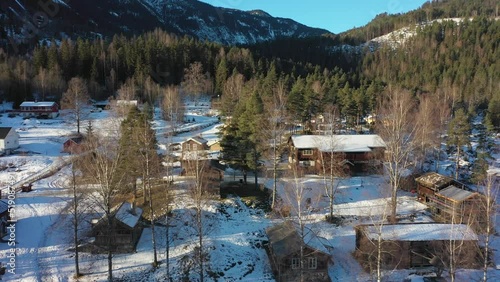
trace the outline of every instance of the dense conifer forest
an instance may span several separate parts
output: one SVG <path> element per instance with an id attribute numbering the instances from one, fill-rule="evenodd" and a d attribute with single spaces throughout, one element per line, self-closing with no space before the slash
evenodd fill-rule
<path id="1" fill-rule="evenodd" d="M 178 37 L 158 29 L 139 36 L 129 37 L 117 35 L 109 39 L 92 40 L 79 38 L 75 40 L 54 38 L 50 44 L 40 44 L 25 54 L 17 54 L 0 49 L 0 90 L 6 100 L 14 101 L 14 108 L 25 100 L 59 100 L 71 77 L 81 77 L 88 82 L 91 98 L 98 100 L 116 96 L 119 89 L 133 87 L 135 96 L 141 100 L 155 102 L 159 92 L 151 90 L 174 85 L 182 85 L 191 66 L 196 63 L 205 82 L 204 91 L 220 99 L 223 112 L 227 115 L 242 113 L 248 100 L 254 103 L 267 103 L 277 85 L 281 86 L 287 97 L 287 108 L 291 115 L 302 122 L 307 122 L 328 105 L 335 105 L 346 120 L 355 123 L 362 117 L 374 111 L 378 97 L 388 85 L 396 85 L 412 91 L 416 98 L 429 94 L 442 103 L 448 103 L 454 109 L 461 107 L 472 113 L 479 109 L 489 109 L 489 124 L 498 128 L 498 120 L 490 117 L 498 116 L 500 99 L 500 74 L 499 53 L 500 23 L 496 18 L 498 8 L 493 1 L 469 1 L 453 0 L 428 3 L 421 8 L 403 15 L 380 15 L 365 27 L 338 35 L 304 39 L 285 39 L 248 46 L 223 46 L 215 43 L 201 42 L 189 37 Z M 417 34 L 396 48 L 389 44 L 379 46 L 375 49 L 352 44 L 383 34 L 405 25 L 443 17 L 474 17 L 458 23 L 452 21 L 436 22 L 418 27 Z"/>

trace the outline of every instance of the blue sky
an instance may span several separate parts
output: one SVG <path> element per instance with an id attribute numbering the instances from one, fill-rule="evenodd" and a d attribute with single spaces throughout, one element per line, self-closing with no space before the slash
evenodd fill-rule
<path id="1" fill-rule="evenodd" d="M 265 11 L 275 17 L 291 18 L 296 21 L 309 26 L 323 28 L 335 33 L 339 33 L 355 27 L 363 26 L 378 14 L 385 12 L 392 14 L 406 12 L 418 8 L 428 0 L 200 0 L 214 6 L 232 8 L 242 10 L 249 10 L 260 9 Z"/>

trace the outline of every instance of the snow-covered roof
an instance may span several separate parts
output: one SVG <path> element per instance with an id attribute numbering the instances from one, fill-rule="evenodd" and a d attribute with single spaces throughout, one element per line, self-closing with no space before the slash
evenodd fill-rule
<path id="1" fill-rule="evenodd" d="M 415 179 L 417 182 L 426 187 L 428 187 L 434 189 L 441 189 L 449 185 L 453 182 L 453 179 L 449 177 L 439 174 L 435 172 L 429 172 Z"/>
<path id="2" fill-rule="evenodd" d="M 286 221 L 284 222 L 270 227 L 266 229 L 266 233 L 269 239 L 270 244 L 274 254 L 278 257 L 284 257 L 300 250 L 300 242 L 301 240 L 298 231 L 298 227 L 292 222 Z M 329 255 L 329 251 L 325 245 L 326 239 L 319 237 L 309 229 L 306 229 L 304 236 L 304 244 L 310 248 Z"/>
<path id="3" fill-rule="evenodd" d="M 438 194 L 449 199 L 451 199 L 458 202 L 462 201 L 477 194 L 477 193 L 458 188 L 455 186 L 451 185 L 437 193 Z"/>
<path id="4" fill-rule="evenodd" d="M 20 107 L 50 107 L 57 103 L 54 102 L 44 101 L 40 102 L 26 101 L 21 103 Z"/>
<path id="5" fill-rule="evenodd" d="M 139 221 L 142 215 L 143 211 L 141 208 L 135 207 L 130 203 L 128 202 L 124 202 L 119 208 L 116 213 L 115 216 L 116 220 L 117 220 L 123 223 L 131 228 L 135 227 Z"/>
<path id="6" fill-rule="evenodd" d="M 383 140 L 377 135 L 335 135 L 331 136 L 319 135 L 295 135 L 291 137 L 294 146 L 298 149 L 309 149 L 316 148 L 321 151 L 348 152 L 371 152 L 373 148 L 380 148 L 386 146 Z"/>
<path id="7" fill-rule="evenodd" d="M 450 224 L 428 223 L 419 223 L 417 224 L 399 224 L 378 226 L 376 225 L 369 225 L 365 226 L 366 234 L 367 237 L 372 240 L 377 240 L 380 228 L 381 228 L 382 240 L 391 241 L 429 241 L 452 240 L 456 240 L 477 241 L 478 237 L 469 226 L 462 224 Z"/>
<path id="8" fill-rule="evenodd" d="M 199 136 L 195 136 L 193 137 L 192 137 L 186 140 L 184 143 L 187 142 L 191 141 L 191 140 L 197 143 L 202 145 L 207 143 L 208 141 L 205 139 Z"/>

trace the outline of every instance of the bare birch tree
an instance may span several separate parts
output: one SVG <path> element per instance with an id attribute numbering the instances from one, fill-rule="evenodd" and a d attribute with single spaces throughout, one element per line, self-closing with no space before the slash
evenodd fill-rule
<path id="1" fill-rule="evenodd" d="M 483 262 L 482 269 L 483 267 L 483 274 L 482 281 L 484 282 L 488 281 L 489 277 L 488 272 L 488 267 L 491 261 L 490 253 L 492 249 L 491 239 L 495 231 L 497 210 L 498 207 L 496 201 L 498 194 L 500 188 L 498 183 L 497 176 L 492 173 L 487 175 L 484 185 L 484 192 L 485 200 L 483 203 L 485 211 L 484 234 L 483 250 L 482 250 L 481 254 Z"/>
<path id="2" fill-rule="evenodd" d="M 102 137 L 96 136 L 86 141 L 86 145 L 88 149 L 88 153 L 84 154 L 79 162 L 79 169 L 82 171 L 85 183 L 94 187 L 91 199 L 97 212 L 102 212 L 106 228 L 108 232 L 113 232 L 113 207 L 117 204 L 121 196 L 129 191 L 124 191 L 126 177 L 126 172 L 119 169 L 120 155 L 119 142 L 112 136 Z M 107 241 L 106 251 L 108 264 L 108 281 L 113 281 L 113 240 L 110 236 Z"/>
<path id="3" fill-rule="evenodd" d="M 434 149 L 437 150 L 440 145 L 441 125 L 440 126 L 441 121 L 438 117 L 439 115 L 440 107 L 447 107 L 441 103 L 429 96 L 423 96 L 420 101 L 419 109 L 416 115 L 416 125 L 417 129 L 415 135 L 416 151 L 420 165 L 420 170 L 423 170 L 424 163 L 427 159 L 430 150 Z"/>
<path id="4" fill-rule="evenodd" d="M 205 221 L 205 216 L 203 212 L 204 206 L 211 200 L 212 196 L 210 192 L 211 187 L 209 181 L 209 176 L 207 173 L 209 164 L 205 152 L 201 151 L 194 151 L 186 158 L 187 164 L 186 173 L 194 178 L 190 188 L 190 192 L 194 203 L 195 216 L 195 228 L 198 239 L 197 245 L 195 249 L 195 260 L 199 267 L 199 280 L 200 282 L 204 281 L 205 265 L 207 258 L 207 253 L 204 246 L 205 236 L 209 231 L 209 225 Z"/>
<path id="5" fill-rule="evenodd" d="M 268 117 L 266 122 L 262 124 L 264 142 L 270 142 L 270 149 L 266 151 L 266 155 L 270 161 L 272 165 L 273 181 L 273 185 L 271 201 L 271 209 L 275 208 L 277 197 L 278 171 L 278 167 L 281 155 L 284 151 L 283 140 L 286 130 L 285 124 L 287 119 L 286 108 L 286 86 L 284 80 L 279 80 L 273 90 L 273 96 L 269 98 L 269 101 L 264 101 L 265 112 L 264 116 Z"/>
<path id="6" fill-rule="evenodd" d="M 171 134 L 175 135 L 178 127 L 180 123 L 184 120 L 184 107 L 179 91 L 178 87 L 174 86 L 168 86 L 162 89 L 162 101 L 161 105 L 163 117 L 165 120 L 170 122 L 172 130 Z"/>
<path id="7" fill-rule="evenodd" d="M 380 102 L 378 113 L 382 118 L 378 123 L 376 129 L 377 132 L 386 144 L 386 161 L 384 162 L 385 168 L 389 176 L 391 195 L 391 206 L 390 221 L 395 223 L 397 208 L 397 192 L 401 184 L 401 175 L 404 170 L 410 168 L 413 164 L 411 157 L 414 152 L 415 143 L 414 142 L 415 129 L 414 122 L 415 102 L 410 92 L 406 90 L 390 87 Z"/>
<path id="8" fill-rule="evenodd" d="M 63 95 L 61 101 L 61 105 L 63 109 L 67 109 L 71 110 L 71 114 L 72 118 L 76 121 L 77 125 L 77 133 L 80 134 L 80 123 L 87 113 L 86 108 L 89 103 L 90 98 L 85 80 L 79 77 L 75 77 L 70 80 L 67 91 Z"/>
<path id="9" fill-rule="evenodd" d="M 197 98 L 200 94 L 211 93 L 213 87 L 212 82 L 209 77 L 209 73 L 203 73 L 203 66 L 201 62 L 193 62 L 189 67 L 184 70 L 184 75 L 183 80 L 181 84 L 182 89 L 192 98 Z"/>
<path id="10" fill-rule="evenodd" d="M 78 173 L 76 167 L 72 161 L 71 168 L 70 182 L 72 193 L 72 207 L 71 211 L 73 228 L 73 235 L 74 255 L 75 269 L 75 273 L 74 277 L 77 278 L 81 276 L 80 270 L 79 257 L 79 245 L 78 247 L 79 238 L 78 234 L 80 226 L 81 216 L 80 202 L 82 199 L 81 194 L 78 187 L 77 178 Z"/>
<path id="11" fill-rule="evenodd" d="M 338 135 L 335 134 L 337 127 L 337 122 L 339 115 L 337 108 L 333 106 L 328 106 L 323 114 L 325 121 L 325 126 L 324 133 L 326 138 L 324 138 L 322 144 L 317 144 L 317 148 L 321 148 L 318 152 L 322 170 L 323 182 L 325 193 L 329 200 L 329 214 L 328 221 L 333 222 L 334 218 L 333 209 L 336 191 L 340 183 L 340 178 L 347 176 L 344 171 L 344 154 L 339 152 L 340 141 Z"/>

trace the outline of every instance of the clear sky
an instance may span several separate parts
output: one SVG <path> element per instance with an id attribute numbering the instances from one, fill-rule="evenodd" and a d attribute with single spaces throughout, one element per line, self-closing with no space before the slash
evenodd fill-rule
<path id="1" fill-rule="evenodd" d="M 260 9 L 275 17 L 290 18 L 300 23 L 313 27 L 322 28 L 334 33 L 339 33 L 355 27 L 359 27 L 366 24 L 378 14 L 386 12 L 390 14 L 401 13 L 418 8 L 428 0 L 200 0 L 215 6 L 237 9 L 246 11 L 249 10 Z"/>

